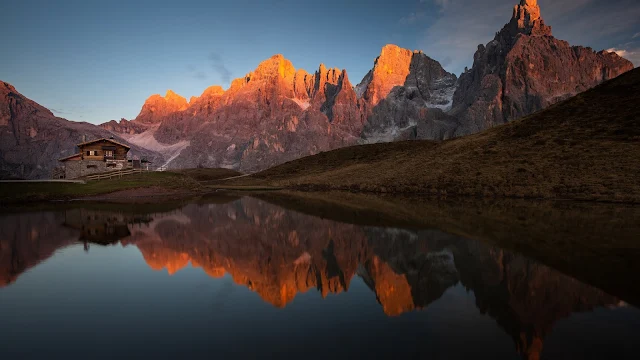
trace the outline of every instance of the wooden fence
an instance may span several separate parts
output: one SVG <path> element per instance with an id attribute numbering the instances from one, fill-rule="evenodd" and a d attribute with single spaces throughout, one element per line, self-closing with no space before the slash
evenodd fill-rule
<path id="1" fill-rule="evenodd" d="M 120 170 L 107 173 L 92 175 L 87 176 L 83 179 L 90 180 L 99 180 L 115 178 L 120 178 L 125 176 L 144 173 L 149 172 L 149 170 L 141 169 L 127 169 L 125 170 Z"/>

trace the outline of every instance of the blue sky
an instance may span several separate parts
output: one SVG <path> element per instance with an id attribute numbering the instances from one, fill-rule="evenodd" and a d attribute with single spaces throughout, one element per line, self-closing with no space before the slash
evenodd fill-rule
<path id="1" fill-rule="evenodd" d="M 357 84 L 371 67 L 382 46 L 390 42 L 410 49 L 420 49 L 443 64 L 447 70 L 458 74 L 467 66 L 471 66 L 473 54 L 478 44 L 487 42 L 510 19 L 512 8 L 519 0 L 482 0 L 308 1 L 192 0 L 174 1 L 21 0 L 0 2 L 0 45 L 0 79 L 11 83 L 24 95 L 51 109 L 56 115 L 73 120 L 101 123 L 112 119 L 135 118 L 147 96 L 171 89 L 188 98 L 200 95 L 206 87 L 216 84 L 228 87 L 231 79 L 242 76 L 255 68 L 259 62 L 280 52 L 297 67 L 313 72 L 321 62 L 331 67 L 346 68 L 353 84 Z M 596 50 L 615 49 L 640 66 L 640 3 L 636 0 L 539 0 L 544 18 L 553 28 L 555 36 L 576 45 L 592 46 Z"/>

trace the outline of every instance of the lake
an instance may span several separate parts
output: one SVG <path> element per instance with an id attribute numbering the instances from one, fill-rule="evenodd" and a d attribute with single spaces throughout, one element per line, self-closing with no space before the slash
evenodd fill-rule
<path id="1" fill-rule="evenodd" d="M 376 210 L 314 202 L 227 196 L 163 205 L 68 204 L 2 211 L 0 220 L 0 359 L 85 358 L 301 358 L 306 359 L 363 358 L 496 359 L 635 358 L 640 350 L 640 317 L 637 274 L 639 259 L 636 208 L 608 206 L 585 210 L 589 205 L 541 205 L 530 209 L 522 205 L 488 206 L 446 205 L 389 203 Z"/>

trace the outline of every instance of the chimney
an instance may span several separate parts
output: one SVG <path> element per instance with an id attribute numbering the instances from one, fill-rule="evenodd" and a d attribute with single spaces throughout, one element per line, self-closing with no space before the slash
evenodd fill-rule
<path id="1" fill-rule="evenodd" d="M 114 136 L 110 136 L 109 138 L 110 140 L 114 140 Z"/>
<path id="2" fill-rule="evenodd" d="M 86 142 L 86 134 L 83 134 L 82 137 L 82 143 Z"/>

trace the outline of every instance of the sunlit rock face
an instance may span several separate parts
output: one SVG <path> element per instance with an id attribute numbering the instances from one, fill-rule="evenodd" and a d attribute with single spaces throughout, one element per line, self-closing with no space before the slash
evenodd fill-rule
<path id="1" fill-rule="evenodd" d="M 155 134 L 156 140 L 168 144 L 184 139 L 190 139 L 191 145 L 174 160 L 173 167 L 194 167 L 198 166 L 235 168 L 245 171 L 255 171 L 304 156 L 356 143 L 362 128 L 362 122 L 358 115 L 355 93 L 345 70 L 329 69 L 323 65 L 312 75 L 301 69 L 296 70 L 290 61 L 279 54 L 263 62 L 252 72 L 241 78 L 234 80 L 227 92 L 218 87 L 211 91 L 207 90 L 203 95 L 193 101 L 187 109 L 167 116 Z"/>
<path id="2" fill-rule="evenodd" d="M 450 110 L 457 79 L 456 76 L 445 71 L 439 63 L 419 51 L 412 51 L 392 45 L 386 45 L 375 62 L 374 67 L 356 88 L 356 92 L 361 96 L 359 104 L 365 120 L 365 125 L 362 136 L 365 142 L 380 142 L 411 139 L 442 139 L 451 137 L 455 128 L 456 121 L 443 112 Z"/>
<path id="3" fill-rule="evenodd" d="M 209 87 L 200 97 L 194 97 L 187 103 L 185 99 L 170 92 L 164 97 L 157 95 L 149 97 L 136 120 L 104 123 L 104 128 L 119 134 L 136 134 L 149 130 L 158 143 L 168 146 L 187 139 L 191 144 L 172 160 L 170 167 L 227 167 L 252 172 L 304 156 L 358 143 L 364 141 L 396 140 L 406 135 L 410 138 L 435 136 L 442 137 L 450 133 L 451 126 L 431 128 L 433 124 L 441 124 L 446 117 L 442 111 L 450 107 L 457 77 L 444 71 L 438 63 L 420 52 L 415 52 L 392 45 L 384 46 L 374 68 L 355 89 L 345 70 L 327 67 L 322 63 L 313 74 L 294 67 L 292 63 L 281 55 L 276 55 L 260 63 L 256 69 L 243 77 L 233 80 L 227 91 L 218 86 Z M 399 128 L 408 128 L 404 133 L 397 133 Z"/>
<path id="4" fill-rule="evenodd" d="M 189 104 L 185 98 L 175 93 L 171 90 L 168 90 L 163 98 L 161 95 L 155 94 L 149 97 L 145 102 L 139 114 L 134 121 L 145 124 L 154 124 L 159 123 L 167 116 L 176 112 L 184 110 L 188 107 Z"/>
<path id="5" fill-rule="evenodd" d="M 527 115 L 586 90 L 632 69 L 634 64 L 608 51 L 595 52 L 590 48 L 571 46 L 566 42 L 553 37 L 550 27 L 544 24 L 537 1 L 523 1 L 515 7 L 511 21 L 485 46 L 480 44 L 474 56 L 474 66 L 460 76 L 458 89 L 454 94 L 452 116 L 456 117 L 460 124 L 455 132 L 456 136 L 474 133 Z"/>

